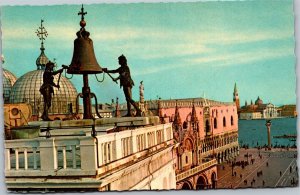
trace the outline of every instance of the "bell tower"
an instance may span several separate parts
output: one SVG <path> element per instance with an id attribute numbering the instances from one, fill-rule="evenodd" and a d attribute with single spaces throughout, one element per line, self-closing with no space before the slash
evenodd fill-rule
<path id="1" fill-rule="evenodd" d="M 234 101 L 238 110 L 240 109 L 240 104 L 239 97 L 237 89 L 237 87 L 236 82 L 234 86 L 233 99 L 233 103 Z"/>

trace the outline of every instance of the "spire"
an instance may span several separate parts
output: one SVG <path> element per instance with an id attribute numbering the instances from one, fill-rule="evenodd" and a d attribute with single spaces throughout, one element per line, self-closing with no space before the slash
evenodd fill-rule
<path id="1" fill-rule="evenodd" d="M 248 106 L 248 104 L 246 100 L 245 102 L 245 106 Z"/>
<path id="2" fill-rule="evenodd" d="M 197 114 L 196 116 L 196 111 L 194 103 L 194 99 L 193 102 L 193 104 L 191 116 L 191 122 L 194 123 L 198 121 Z"/>
<path id="3" fill-rule="evenodd" d="M 240 109 L 239 95 L 238 94 L 236 82 L 235 83 L 234 88 L 233 99 L 233 103 L 234 101 L 238 110 Z"/>
<path id="4" fill-rule="evenodd" d="M 177 99 L 176 101 L 175 110 L 175 114 L 173 124 L 175 130 L 177 131 L 181 129 L 180 126 L 181 128 L 181 120 L 178 107 L 177 104 Z"/>
<path id="5" fill-rule="evenodd" d="M 193 99 L 193 104 L 191 116 L 191 125 L 193 130 L 197 130 L 198 132 L 199 128 L 198 123 L 198 119 L 196 113 L 195 104 L 194 106 L 194 101 Z"/>
<path id="6" fill-rule="evenodd" d="M 48 34 L 44 26 L 43 25 L 44 20 L 41 20 L 41 26 L 37 29 L 35 33 L 36 33 L 39 39 L 40 41 L 41 39 L 41 48 L 40 46 L 41 53 L 37 59 L 36 62 L 37 67 L 38 71 L 40 69 L 45 69 L 45 65 L 49 62 L 49 60 L 45 54 L 44 51 L 45 50 L 44 46 L 44 42 L 45 38 L 49 35 Z"/>
<path id="7" fill-rule="evenodd" d="M 251 99 L 251 105 L 253 105 L 253 101 Z"/>
<path id="8" fill-rule="evenodd" d="M 239 92 L 237 90 L 237 86 L 235 81 L 234 89 L 234 93 L 235 93 Z"/>

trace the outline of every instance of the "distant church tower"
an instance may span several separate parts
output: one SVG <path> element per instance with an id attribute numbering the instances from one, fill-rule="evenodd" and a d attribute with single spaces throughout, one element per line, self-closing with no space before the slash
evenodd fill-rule
<path id="1" fill-rule="evenodd" d="M 237 109 L 239 110 L 240 108 L 240 103 L 237 89 L 236 82 L 234 86 L 233 100 L 236 104 Z"/>

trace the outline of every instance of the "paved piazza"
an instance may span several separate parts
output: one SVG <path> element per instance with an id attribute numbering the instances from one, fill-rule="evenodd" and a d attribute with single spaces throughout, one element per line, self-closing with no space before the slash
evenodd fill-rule
<path id="1" fill-rule="evenodd" d="M 232 162 L 229 162 L 218 165 L 218 188 L 263 188 L 286 187 L 294 187 L 299 185 L 299 179 L 297 163 L 297 153 L 296 149 L 278 149 L 266 150 L 262 149 L 260 150 L 252 148 L 250 149 L 245 149 L 240 149 L 240 154 L 235 160 L 235 162 L 240 162 L 240 165 L 232 166 Z M 243 167 L 242 168 L 242 164 L 247 164 L 247 159 L 249 164 Z"/>

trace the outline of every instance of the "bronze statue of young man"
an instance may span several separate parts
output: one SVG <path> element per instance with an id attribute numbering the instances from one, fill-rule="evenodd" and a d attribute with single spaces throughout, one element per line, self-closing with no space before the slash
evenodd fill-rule
<path id="1" fill-rule="evenodd" d="M 127 60 L 125 56 L 124 55 L 120 55 L 118 59 L 120 67 L 118 69 L 112 70 L 107 70 L 107 68 L 103 68 L 103 71 L 107 73 L 119 73 L 119 77 L 115 78 L 117 79 L 112 79 L 115 81 L 120 80 L 120 88 L 123 87 L 124 94 L 127 102 L 127 115 L 125 116 L 132 116 L 131 111 L 131 105 L 133 105 L 136 110 L 136 116 L 141 116 L 141 111 L 138 107 L 137 105 L 132 98 L 132 92 L 131 90 L 134 85 L 134 83 L 132 79 L 130 74 L 130 70 L 127 64 Z"/>
<path id="2" fill-rule="evenodd" d="M 55 87 L 59 88 L 59 84 L 55 84 L 54 81 L 54 75 L 58 74 L 63 72 L 63 69 L 57 70 L 58 71 L 53 71 L 54 65 L 55 64 L 50 61 L 46 64 L 46 67 L 43 76 L 43 83 L 41 87 L 40 88 L 40 92 L 43 96 L 44 102 L 44 108 L 43 113 L 41 118 L 45 121 L 51 121 L 51 120 L 48 116 L 48 111 L 51 106 L 52 96 L 54 94 L 54 90 L 53 87 Z"/>

